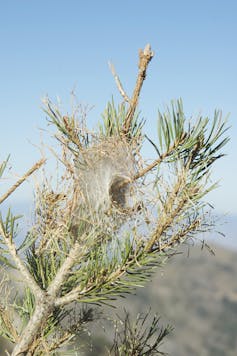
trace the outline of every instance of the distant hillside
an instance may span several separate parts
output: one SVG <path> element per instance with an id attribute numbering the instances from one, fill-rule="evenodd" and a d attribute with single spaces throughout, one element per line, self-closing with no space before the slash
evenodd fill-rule
<path id="1" fill-rule="evenodd" d="M 171 355 L 178 356 L 233 356 L 237 354 L 237 254 L 220 248 L 215 247 L 215 256 L 210 255 L 207 251 L 201 251 L 197 248 L 191 248 L 189 259 L 185 255 L 173 257 L 175 258 L 167 264 L 162 275 L 159 270 L 150 286 L 150 295 L 147 300 L 157 311 L 160 315 L 168 320 L 175 328 L 166 346 Z M 146 295 L 145 289 L 140 292 L 143 299 Z"/>

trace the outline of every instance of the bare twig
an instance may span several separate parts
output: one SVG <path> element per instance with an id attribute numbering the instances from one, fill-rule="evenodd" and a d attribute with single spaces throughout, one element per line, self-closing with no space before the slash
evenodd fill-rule
<path id="1" fill-rule="evenodd" d="M 0 204 L 10 196 L 25 180 L 33 173 L 37 170 L 45 163 L 46 159 L 41 159 L 32 166 L 17 182 L 1 197 L 0 198 Z"/>
<path id="2" fill-rule="evenodd" d="M 134 181 L 144 176 L 145 175 L 155 167 L 160 164 L 163 160 L 164 158 L 168 156 L 168 153 L 165 157 L 163 156 L 159 157 L 158 159 L 154 161 L 146 167 L 145 168 L 140 170 L 133 178 Z"/>
<path id="3" fill-rule="evenodd" d="M 138 66 L 139 70 L 135 88 L 133 94 L 132 98 L 130 102 L 130 106 L 127 112 L 124 124 L 123 130 L 124 134 L 128 134 L 133 118 L 136 109 L 138 104 L 138 101 L 141 89 L 144 81 L 146 77 L 146 73 L 148 65 L 154 55 L 154 54 L 151 50 L 151 48 L 150 44 L 147 44 L 144 50 L 140 50 L 139 53 L 139 64 Z"/>
<path id="4" fill-rule="evenodd" d="M 187 137 L 186 133 L 183 133 L 179 140 L 178 138 L 172 145 L 171 144 L 167 151 L 161 154 L 160 154 L 159 158 L 153 161 L 153 162 L 143 169 L 142 169 L 133 177 L 133 181 L 134 181 L 142 177 L 152 170 L 154 168 L 164 161 L 167 157 L 171 156 L 178 148 L 180 146 L 184 143 Z"/>
<path id="5" fill-rule="evenodd" d="M 140 170 L 133 178 L 134 181 L 142 177 L 148 173 L 150 171 L 157 166 L 169 156 L 177 149 L 180 144 L 182 144 L 182 141 L 178 141 L 171 145 L 170 147 L 165 153 L 161 154 L 159 158 L 153 161 L 153 162 L 143 169 Z"/>
<path id="6" fill-rule="evenodd" d="M 126 102 L 130 103 L 130 100 L 128 96 L 123 88 L 122 84 L 119 77 L 116 72 L 115 69 L 115 68 L 113 64 L 109 62 L 109 67 L 113 76 L 114 76 L 115 82 L 120 93 L 122 97 L 123 97 Z"/>

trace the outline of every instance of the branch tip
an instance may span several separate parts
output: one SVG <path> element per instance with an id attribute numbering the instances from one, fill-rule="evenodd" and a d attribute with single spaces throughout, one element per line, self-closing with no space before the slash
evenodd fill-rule
<path id="1" fill-rule="evenodd" d="M 151 50 L 151 48 L 150 44 L 147 44 L 144 49 L 144 50 L 139 49 L 139 60 L 138 69 L 139 69 L 138 73 L 135 87 L 133 93 L 133 95 L 130 101 L 130 105 L 128 109 L 123 127 L 123 132 L 125 135 L 129 134 L 130 129 L 131 127 L 135 112 L 137 108 L 140 94 L 143 83 L 146 77 L 146 73 L 148 65 L 152 58 L 153 58 L 154 54 Z"/>
<path id="2" fill-rule="evenodd" d="M 151 45 L 148 43 L 145 47 L 143 53 L 145 56 L 152 58 L 154 56 L 154 52 L 152 51 L 151 50 Z"/>

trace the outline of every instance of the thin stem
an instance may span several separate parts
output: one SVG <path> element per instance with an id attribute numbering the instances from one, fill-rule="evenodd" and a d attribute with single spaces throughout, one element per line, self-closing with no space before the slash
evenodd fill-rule
<path id="1" fill-rule="evenodd" d="M 130 100 L 128 96 L 123 88 L 122 84 L 119 77 L 116 72 L 115 69 L 114 65 L 113 64 L 109 62 L 109 67 L 111 71 L 113 76 L 114 76 L 115 82 L 119 91 L 121 95 L 124 99 L 126 102 L 130 103 Z"/>
<path id="2" fill-rule="evenodd" d="M 164 206 L 164 211 L 162 215 L 160 217 L 157 227 L 155 231 L 149 240 L 145 247 L 145 251 L 150 251 L 157 240 L 158 241 L 161 237 L 161 236 L 164 232 L 171 224 L 174 220 L 180 213 L 188 200 L 186 195 L 182 195 L 181 198 L 178 198 L 178 194 L 184 187 L 185 182 L 184 181 L 183 177 L 179 177 L 174 187 L 173 191 L 170 195 Z M 177 204 L 177 199 L 179 200 Z"/>
<path id="3" fill-rule="evenodd" d="M 180 144 L 182 144 L 183 143 L 178 141 L 169 147 L 169 148 L 166 153 L 161 154 L 159 158 L 154 161 L 149 165 L 143 169 L 138 172 L 133 178 L 134 181 L 144 176 L 145 175 L 154 168 L 158 165 L 174 152 Z"/>
<path id="4" fill-rule="evenodd" d="M 1 197 L 0 198 L 0 204 L 10 196 L 25 180 L 33 173 L 37 170 L 45 163 L 46 159 L 41 159 L 32 166 L 17 182 Z"/>
<path id="5" fill-rule="evenodd" d="M 149 44 L 147 44 L 144 50 L 140 50 L 139 53 L 139 64 L 138 66 L 139 70 L 137 79 L 135 87 L 132 98 L 130 101 L 130 105 L 128 110 L 126 116 L 123 128 L 123 132 L 125 135 L 128 134 L 131 126 L 135 111 L 137 107 L 140 93 L 143 83 L 146 77 L 146 73 L 149 62 L 150 62 L 154 55 Z"/>

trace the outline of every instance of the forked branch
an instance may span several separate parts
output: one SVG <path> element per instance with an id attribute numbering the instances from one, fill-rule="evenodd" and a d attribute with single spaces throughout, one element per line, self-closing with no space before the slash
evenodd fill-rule
<path id="1" fill-rule="evenodd" d="M 123 87 L 119 77 L 116 72 L 113 64 L 109 63 L 110 69 L 113 75 L 118 89 L 121 95 L 124 99 L 129 105 L 126 115 L 122 130 L 125 135 L 129 133 L 135 112 L 138 105 L 139 96 L 140 94 L 143 83 L 146 77 L 146 73 L 148 65 L 152 58 L 153 58 L 154 54 L 151 50 L 150 44 L 147 44 L 144 50 L 139 49 L 139 60 L 138 69 L 139 69 L 136 83 L 131 100 L 126 93 Z"/>

